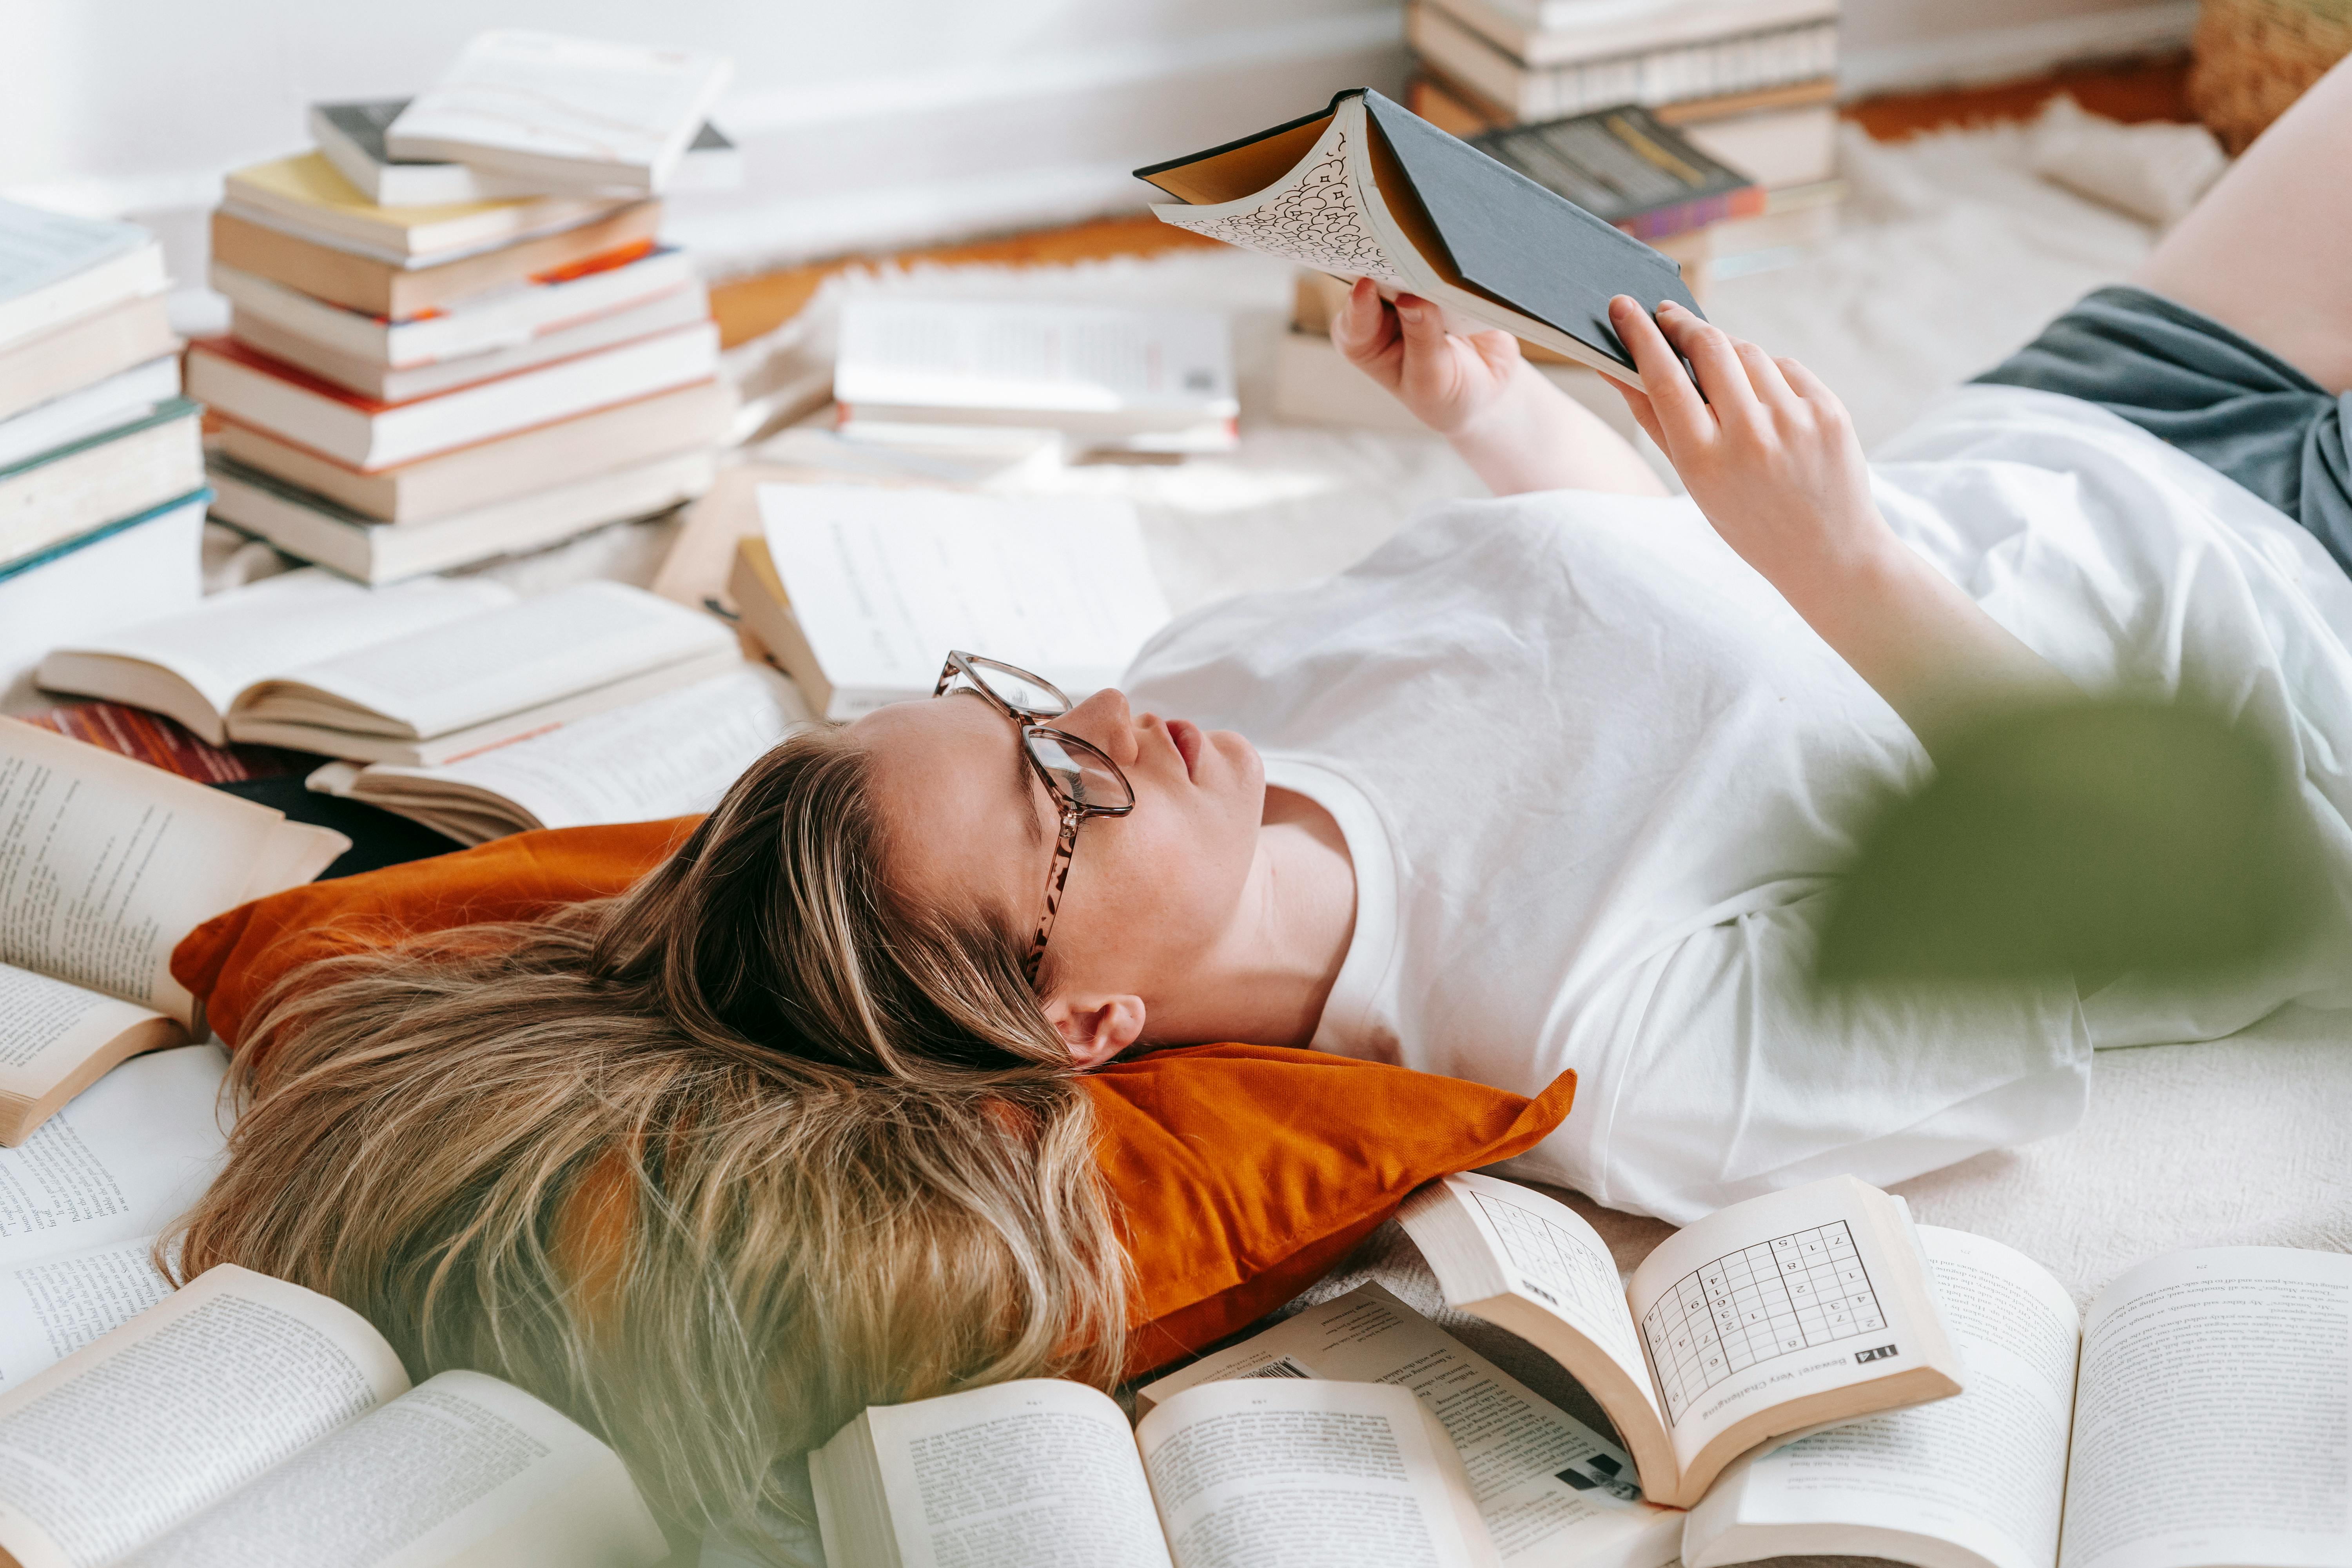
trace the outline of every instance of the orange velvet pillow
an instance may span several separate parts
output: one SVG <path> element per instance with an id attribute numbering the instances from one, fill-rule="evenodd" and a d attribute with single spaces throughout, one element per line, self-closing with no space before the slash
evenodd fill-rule
<path id="1" fill-rule="evenodd" d="M 1470 1082 L 1310 1051 L 1226 1044 L 1160 1051 L 1111 1063 L 1087 1078 L 1105 1135 L 1098 1158 L 1127 1231 L 1137 1278 L 1129 1372 L 1144 1372 L 1241 1329 L 1314 1281 L 1426 1180 L 1507 1159 L 1533 1146 L 1565 1119 L 1575 1093 L 1572 1072 L 1532 1100 Z M 287 890 L 240 907 L 195 929 L 173 952 L 173 973 L 206 1005 L 213 1027 L 234 1047 L 257 1000 L 282 975 L 305 963 L 416 932 L 536 915 L 562 903 L 620 893 L 672 851 L 694 824 L 693 820 L 524 833 L 447 856 Z"/>

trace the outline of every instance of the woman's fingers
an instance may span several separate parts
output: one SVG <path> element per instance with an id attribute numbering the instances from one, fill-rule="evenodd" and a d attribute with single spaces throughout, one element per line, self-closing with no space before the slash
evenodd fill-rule
<path id="1" fill-rule="evenodd" d="M 1648 395 L 1642 390 L 1612 376 L 1604 375 L 1601 379 L 1624 400 L 1636 422 L 1652 441 L 1663 451 L 1667 449 L 1656 412 Z"/>
<path id="2" fill-rule="evenodd" d="M 1761 421 L 1761 406 L 1755 387 L 1738 353 L 1735 339 L 1672 300 L 1658 307 L 1658 325 L 1668 341 L 1690 363 L 1718 422 L 1752 427 Z"/>
<path id="3" fill-rule="evenodd" d="M 1360 279 L 1351 289 L 1343 306 L 1332 321 L 1332 336 L 1336 345 L 1350 359 L 1360 360 L 1378 353 L 1389 330 L 1388 313 L 1370 279 Z"/>
<path id="4" fill-rule="evenodd" d="M 1797 360 L 1784 357 L 1774 361 L 1794 395 L 1808 404 L 1843 422 L 1849 418 L 1842 402 L 1825 383 Z"/>
<path id="5" fill-rule="evenodd" d="M 1442 310 L 1434 304 L 1417 296 L 1401 293 L 1395 302 L 1395 313 L 1400 325 L 1408 359 L 1442 354 L 1445 352 L 1446 331 Z"/>
<path id="6" fill-rule="evenodd" d="M 1769 408 L 1788 408 L 1799 399 L 1775 359 L 1759 345 L 1745 340 L 1732 339 L 1736 353 L 1759 401 Z"/>
<path id="7" fill-rule="evenodd" d="M 1658 427 L 1651 436 L 1671 457 L 1679 444 L 1686 449 L 1713 438 L 1717 424 L 1656 323 L 1632 297 L 1621 295 L 1611 300 L 1611 321 L 1641 374 L 1644 396 Z"/>

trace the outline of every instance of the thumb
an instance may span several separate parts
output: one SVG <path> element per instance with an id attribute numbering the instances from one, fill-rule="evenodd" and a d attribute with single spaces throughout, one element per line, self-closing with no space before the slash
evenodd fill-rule
<path id="1" fill-rule="evenodd" d="M 1401 325 L 1407 359 L 1429 360 L 1444 352 L 1447 334 L 1440 307 L 1417 296 L 1400 294 L 1396 301 L 1396 311 Z"/>

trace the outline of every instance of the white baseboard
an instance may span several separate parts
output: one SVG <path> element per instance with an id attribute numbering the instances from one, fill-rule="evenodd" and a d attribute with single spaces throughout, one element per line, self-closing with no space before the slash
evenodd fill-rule
<path id="1" fill-rule="evenodd" d="M 1889 91 L 1985 82 L 2035 74 L 2070 61 L 2104 57 L 2123 57 L 2186 46 L 2199 12 L 2198 0 L 2160 0 L 2148 4 L 2011 26 L 1957 33 L 1927 40 L 1843 50 L 1841 64 L 1841 87 L 1845 97 L 1855 98 Z"/>

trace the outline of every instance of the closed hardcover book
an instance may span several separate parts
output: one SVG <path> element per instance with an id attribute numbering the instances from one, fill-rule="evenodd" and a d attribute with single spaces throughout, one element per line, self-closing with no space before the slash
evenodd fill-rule
<path id="1" fill-rule="evenodd" d="M 1658 240 L 1727 218 L 1759 216 L 1765 210 L 1766 192 L 1753 178 L 1710 157 L 1689 140 L 1634 104 L 1491 132 L 1472 138 L 1469 144 L 1604 220 L 1643 240 Z"/>
<path id="2" fill-rule="evenodd" d="M 225 338 L 194 344 L 188 361 L 189 392 L 227 416 L 279 435 L 334 460 L 368 472 L 481 442 L 714 375 L 718 366 L 718 330 L 708 321 L 406 402 L 386 403 L 363 397 Z"/>
<path id="3" fill-rule="evenodd" d="M 335 247 L 411 269 L 496 249 L 523 239 L 561 232 L 611 214 L 619 205 L 613 201 L 569 197 L 535 197 L 415 206 L 379 206 L 352 186 L 323 154 L 315 151 L 233 171 L 224 182 L 224 208 L 235 215 Z"/>
<path id="4" fill-rule="evenodd" d="M 540 274 L 473 300 L 405 319 L 389 318 L 331 302 L 281 283 L 215 261 L 209 269 L 210 283 L 247 319 L 268 322 L 332 353 L 398 369 L 523 346 L 542 335 L 635 306 L 697 280 L 685 253 L 641 239 L 616 250 Z"/>
<path id="5" fill-rule="evenodd" d="M 657 515 L 707 491 L 715 474 L 715 456 L 698 449 L 601 473 L 427 522 L 385 524 L 218 455 L 207 466 L 215 493 L 211 513 L 216 520 L 270 542 L 283 552 L 370 584 L 387 583 L 543 548 L 609 523 Z"/>
<path id="6" fill-rule="evenodd" d="M 640 202 L 559 233 L 518 241 L 494 250 L 415 268 L 327 245 L 222 209 L 210 220 L 213 261 L 345 308 L 389 319 L 407 319 L 451 307 L 655 238 L 660 217 L 659 203 Z"/>
<path id="7" fill-rule="evenodd" d="M 385 146 L 384 133 L 411 100 L 399 99 L 313 104 L 309 126 L 320 152 L 354 187 L 375 203 L 391 206 L 474 202 L 537 194 L 533 180 L 458 162 L 392 158 Z M 673 172 L 666 188 L 669 192 L 726 190 L 741 183 L 740 150 L 716 126 L 705 121 Z"/>
<path id="8" fill-rule="evenodd" d="M 1407 11 L 1407 38 L 1417 54 L 1448 78 L 1522 121 L 1571 115 L 1626 101 L 1652 107 L 1805 82 L 1835 74 L 1838 25 L 1832 20 L 1807 22 L 1658 48 L 1539 66 L 1522 60 L 1424 0 L 1417 0 Z"/>
<path id="9" fill-rule="evenodd" d="M 499 29 L 477 36 L 445 77 L 413 99 L 384 132 L 385 150 L 394 158 L 454 161 L 529 180 L 543 190 L 653 194 L 662 191 L 733 73 L 724 57 L 690 50 L 646 47 L 518 29 Z"/>
<path id="10" fill-rule="evenodd" d="M 735 404 L 727 384 L 712 378 L 421 459 L 369 472 L 341 463 L 262 429 L 224 418 L 217 437 L 220 450 L 236 461 L 320 494 L 370 520 L 405 523 L 435 521 L 563 482 L 677 452 L 717 446 L 729 427 Z"/>
<path id="11" fill-rule="evenodd" d="M 185 398 L 174 398 L 126 423 L 0 468 L 0 566 L 29 557 L 65 541 L 202 488 L 204 481 L 199 434 L 200 409 Z"/>

